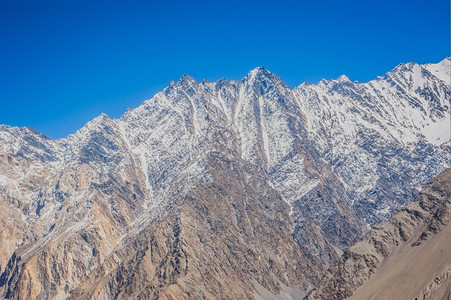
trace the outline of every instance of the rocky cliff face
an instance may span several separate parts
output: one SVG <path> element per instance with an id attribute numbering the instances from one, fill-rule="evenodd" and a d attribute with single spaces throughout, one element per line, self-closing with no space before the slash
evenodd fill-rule
<path id="1" fill-rule="evenodd" d="M 186 75 L 135 109 L 129 110 L 118 120 L 103 114 L 66 139 L 51 140 L 31 129 L 0 125 L 0 273 L 0 294 L 7 298 L 74 297 L 106 297 L 113 294 L 119 297 L 177 297 L 191 293 L 213 298 L 211 285 L 224 292 L 224 297 L 252 296 L 255 291 L 279 293 L 286 287 L 294 287 L 301 293 L 308 285 L 316 282 L 316 275 L 368 230 L 369 226 L 386 219 L 396 210 L 413 199 L 419 187 L 449 165 L 449 129 L 441 130 L 450 117 L 449 59 L 436 64 L 421 65 L 413 64 L 401 65 L 386 75 L 368 83 L 351 82 L 343 77 L 315 85 L 303 84 L 292 91 L 277 76 L 262 68 L 253 69 L 242 81 L 199 82 Z M 232 292 L 226 288 L 233 280 L 239 288 Z M 136 270 L 136 276 L 126 275 L 129 270 Z M 218 258 L 222 263 L 213 268 Z"/>
<path id="2" fill-rule="evenodd" d="M 291 224 L 288 217 L 289 206 L 266 181 L 263 173 L 248 163 L 218 152 L 209 154 L 206 158 L 211 182 L 201 184 L 189 191 L 176 210 L 165 220 L 148 226 L 133 242 L 111 256 L 112 262 L 116 256 L 122 256 L 113 272 L 102 267 L 93 271 L 88 279 L 73 292 L 72 297 L 90 298 L 93 296 L 107 299 L 110 294 L 122 299 L 138 298 L 181 299 L 199 298 L 210 299 L 223 298 L 227 299 L 252 298 L 255 292 L 254 281 L 258 282 L 275 295 L 280 291 L 280 282 L 290 286 L 296 286 L 302 291 L 308 287 L 308 282 L 313 279 L 316 271 L 312 264 L 320 262 L 315 257 L 304 257 L 299 248 L 290 234 Z"/>
<path id="3" fill-rule="evenodd" d="M 451 263 L 451 227 L 449 221 L 449 215 L 451 199 L 451 173 L 449 169 L 427 183 L 415 201 L 403 208 L 386 222 L 377 225 L 361 240 L 346 250 L 340 260 L 328 270 L 318 287 L 309 294 L 307 299 L 408 299 L 448 299 L 450 295 L 450 287 L 449 283 Z"/>

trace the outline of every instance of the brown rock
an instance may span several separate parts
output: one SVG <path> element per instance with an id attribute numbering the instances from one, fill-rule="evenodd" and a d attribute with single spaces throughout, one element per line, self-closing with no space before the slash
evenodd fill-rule
<path id="1" fill-rule="evenodd" d="M 350 297 L 352 299 L 442 299 L 449 298 L 449 278 L 451 262 L 451 227 L 449 221 L 451 186 L 450 169 L 448 169 L 427 184 L 415 201 L 403 208 L 388 221 L 376 226 L 361 240 L 346 250 L 340 260 L 328 270 L 317 287 L 305 298 L 310 299 L 342 299 Z"/>

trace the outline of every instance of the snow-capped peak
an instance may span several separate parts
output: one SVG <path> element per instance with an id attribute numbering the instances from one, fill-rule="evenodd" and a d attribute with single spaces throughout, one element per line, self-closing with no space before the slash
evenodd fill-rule
<path id="1" fill-rule="evenodd" d="M 246 80 L 249 82 L 256 81 L 260 81 L 266 79 L 271 78 L 276 74 L 272 74 L 270 71 L 263 67 L 257 67 L 249 72 L 247 76 L 243 79 Z"/>
<path id="2" fill-rule="evenodd" d="M 342 75 L 338 77 L 337 80 L 337 81 L 341 82 L 345 82 L 350 81 L 349 79 L 346 75 Z"/>
<path id="3" fill-rule="evenodd" d="M 272 73 L 264 67 L 263 67 L 260 66 L 255 68 L 249 72 L 247 77 L 254 77 L 259 75 L 261 74 L 265 75 L 270 74 Z"/>
<path id="4" fill-rule="evenodd" d="M 434 64 L 428 64 L 424 65 L 425 68 L 430 71 L 433 75 L 442 80 L 446 82 L 450 82 L 450 72 L 451 66 L 450 61 L 450 57 L 444 59 L 438 63 Z"/>
<path id="5" fill-rule="evenodd" d="M 187 83 L 197 82 L 197 80 L 191 76 L 187 74 L 183 74 L 179 80 L 178 83 L 180 83 L 189 82 Z"/>

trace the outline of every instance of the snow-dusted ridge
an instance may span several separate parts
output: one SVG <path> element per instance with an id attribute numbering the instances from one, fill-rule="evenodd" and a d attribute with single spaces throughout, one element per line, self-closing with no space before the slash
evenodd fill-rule
<path id="1" fill-rule="evenodd" d="M 54 141 L 30 129 L 0 125 L 0 153 L 18 161 L 19 167 L 7 167 L 0 174 L 0 189 L 8 195 L 7 204 L 19 214 L 27 226 L 37 228 L 26 233 L 24 239 L 38 239 L 46 234 L 48 238 L 78 214 L 90 219 L 94 214 L 88 213 L 97 205 L 109 211 L 107 218 L 117 220 L 117 234 L 122 242 L 128 234 L 136 234 L 146 224 L 161 218 L 195 187 L 212 181 L 207 155 L 216 152 L 238 159 L 264 170 L 267 182 L 291 205 L 291 218 L 294 223 L 293 234 L 301 243 L 305 242 L 309 224 L 316 224 L 334 247 L 342 248 L 370 225 L 386 219 L 395 211 L 413 199 L 422 184 L 449 166 L 450 116 L 450 62 L 448 58 L 436 64 L 402 64 L 383 76 L 366 83 L 352 82 L 344 75 L 334 80 L 322 80 L 317 84 L 302 84 L 292 90 L 276 75 L 261 67 L 254 69 L 240 81 L 222 79 L 216 82 L 198 81 L 186 74 L 137 108 L 128 110 L 118 119 L 112 119 L 103 114 L 89 122 L 74 134 Z M 355 231 L 348 237 L 341 236 L 347 225 Z M 310 241 L 313 253 L 321 253 L 319 246 Z M 62 216 L 65 208 L 76 212 Z M 53 223 L 56 229 L 48 233 Z"/>

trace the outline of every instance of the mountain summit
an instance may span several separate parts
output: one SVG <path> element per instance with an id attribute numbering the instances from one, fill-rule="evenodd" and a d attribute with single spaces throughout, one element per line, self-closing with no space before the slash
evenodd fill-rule
<path id="1" fill-rule="evenodd" d="M 230 298 L 294 294 L 300 297 L 319 281 L 320 274 L 341 255 L 343 249 L 352 244 L 373 226 L 385 220 L 417 196 L 419 189 L 430 179 L 449 166 L 450 79 L 448 59 L 436 64 L 402 64 L 385 75 L 367 83 L 352 82 L 342 77 L 327 84 L 303 84 L 291 90 L 276 75 L 263 68 L 254 69 L 241 81 L 200 82 L 186 75 L 134 109 L 129 110 L 118 120 L 102 115 L 89 122 L 77 132 L 63 139 L 51 140 L 33 130 L 0 125 L 0 295 L 6 298 L 71 298 L 75 299 L 144 298 L 176 299 L 191 298 Z"/>

